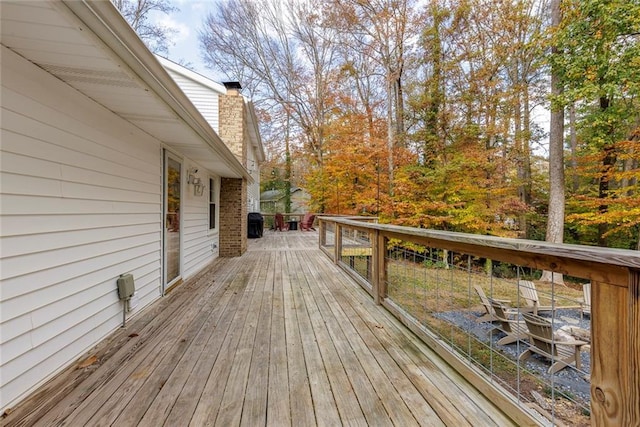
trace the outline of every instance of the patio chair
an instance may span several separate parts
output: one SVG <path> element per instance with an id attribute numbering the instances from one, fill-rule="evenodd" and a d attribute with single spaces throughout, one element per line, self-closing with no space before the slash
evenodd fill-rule
<path id="1" fill-rule="evenodd" d="M 557 308 L 555 300 L 552 301 L 552 305 L 547 306 L 541 305 L 535 285 L 532 281 L 520 280 L 518 283 L 518 287 L 520 291 L 521 297 L 525 300 L 526 306 L 532 309 L 533 314 L 537 315 L 541 312 L 551 312 L 553 316 L 553 314 Z"/>
<path id="2" fill-rule="evenodd" d="M 306 213 L 300 225 L 302 231 L 306 231 L 313 230 L 315 231 L 315 228 L 313 227 L 313 223 L 315 219 L 315 215 L 310 213 Z"/>
<path id="3" fill-rule="evenodd" d="M 289 229 L 289 225 L 284 220 L 284 218 L 282 214 L 278 213 L 276 213 L 274 218 L 275 226 L 275 231 L 288 231 Z"/>
<path id="4" fill-rule="evenodd" d="M 581 305 L 582 313 L 591 316 L 591 284 L 589 283 L 585 283 L 587 284 L 583 284 L 583 300 Z"/>
<path id="5" fill-rule="evenodd" d="M 519 356 L 520 361 L 526 360 L 535 353 L 552 360 L 552 364 L 548 371 L 551 375 L 575 362 L 576 369 L 581 370 L 581 359 L 580 348 L 589 342 L 571 339 L 567 340 L 555 339 L 551 322 L 546 319 L 531 313 L 524 313 L 523 316 L 527 326 L 530 343 L 530 347 Z"/>
<path id="6" fill-rule="evenodd" d="M 513 343 L 519 340 L 523 340 L 528 337 L 527 330 L 525 323 L 519 320 L 511 314 L 513 312 L 507 308 L 504 304 L 492 299 L 489 299 L 495 316 L 500 324 L 496 328 L 506 335 L 497 341 L 497 345 L 504 345 Z"/>
<path id="7" fill-rule="evenodd" d="M 488 322 L 494 322 L 499 320 L 496 316 L 493 308 L 489 299 L 485 294 L 481 286 L 477 285 L 474 285 L 474 288 L 480 300 L 485 312 L 482 316 L 476 318 L 475 320 L 477 323 Z M 494 299 L 492 300 L 504 304 L 508 304 L 511 302 L 508 300 Z"/>

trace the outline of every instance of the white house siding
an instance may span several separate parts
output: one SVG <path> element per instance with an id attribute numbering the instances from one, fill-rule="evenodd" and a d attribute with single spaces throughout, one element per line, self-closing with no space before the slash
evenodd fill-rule
<path id="1" fill-rule="evenodd" d="M 184 259 L 182 278 L 189 278 L 218 257 L 219 251 L 219 234 L 209 232 L 209 174 L 199 165 L 186 161 L 183 167 L 186 172 L 193 167 L 198 169 L 197 176 L 206 187 L 201 196 L 195 196 L 193 185 L 187 184 L 184 190 L 182 200 L 183 253 Z M 216 202 L 216 206 L 219 207 L 219 198 Z M 187 182 L 186 176 L 183 182 Z"/>
<path id="2" fill-rule="evenodd" d="M 260 170 L 259 165 L 253 145 L 249 141 L 249 146 L 247 158 L 247 168 L 254 180 L 253 183 L 248 185 L 247 193 L 248 201 L 248 212 L 260 212 Z"/>
<path id="3" fill-rule="evenodd" d="M 121 273 L 133 273 L 139 302 L 136 312 L 160 296 L 161 281 L 162 197 L 162 154 L 159 142 L 35 66 L 2 47 L 2 113 L 0 199 L 1 206 L 0 303 L 0 331 L 1 407 L 5 408 L 75 359 L 121 325 L 123 306 L 118 299 L 116 281 Z"/>
<path id="4" fill-rule="evenodd" d="M 209 229 L 209 207 L 208 186 L 209 176 L 203 168 L 195 164 L 185 164 L 184 171 L 196 166 L 199 171 L 198 176 L 206 186 L 202 196 L 194 196 L 193 187 L 188 185 L 185 191 L 185 196 L 183 200 L 183 231 L 184 253 L 183 278 L 187 278 L 196 273 L 219 255 L 219 233 L 212 233 Z M 171 69 L 171 66 L 183 67 L 171 64 L 167 59 L 159 58 L 169 74 L 215 131 L 219 133 L 219 106 L 218 99 L 219 93 L 212 88 L 205 85 Z M 219 199 L 215 203 L 219 212 Z M 185 72 L 193 73 L 186 68 Z"/>
<path id="5" fill-rule="evenodd" d="M 168 68 L 165 65 L 165 69 L 191 101 L 210 125 L 217 133 L 219 132 L 218 105 L 218 93 L 213 92 L 213 90 Z"/>
<path id="6" fill-rule="evenodd" d="M 11 406 L 40 384 L 62 369 L 122 324 L 123 305 L 118 299 L 116 281 L 120 274 L 133 273 L 139 304 L 128 316 L 134 315 L 161 295 L 162 273 L 162 144 L 62 82 L 2 47 L 2 115 L 0 191 L 0 384 L 0 408 Z M 208 184 L 209 172 L 183 157 L 182 242 L 182 277 L 186 279 L 196 273 L 218 256 L 218 234 L 209 230 L 207 188 L 200 197 L 193 194 L 193 186 L 186 183 L 187 169 L 197 167 L 203 183 Z"/>

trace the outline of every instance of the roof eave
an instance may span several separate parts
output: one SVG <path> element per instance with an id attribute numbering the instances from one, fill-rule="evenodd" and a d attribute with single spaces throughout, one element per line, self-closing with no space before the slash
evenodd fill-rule
<path id="1" fill-rule="evenodd" d="M 134 74 L 188 126 L 195 131 L 207 146 L 224 160 L 237 177 L 242 177 L 253 183 L 253 178 L 210 126 L 202 115 L 174 81 L 156 57 L 145 45 L 116 9 L 109 1 L 99 2 L 80 0 L 62 0 L 66 7 L 70 10 L 110 49 L 115 53 Z"/>

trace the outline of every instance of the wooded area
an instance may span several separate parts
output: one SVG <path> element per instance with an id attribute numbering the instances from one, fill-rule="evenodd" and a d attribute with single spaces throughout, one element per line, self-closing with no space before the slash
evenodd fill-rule
<path id="1" fill-rule="evenodd" d="M 640 231 L 639 164 L 640 116 L 640 0 L 424 0 L 324 0 L 316 3 L 297 0 L 228 0 L 215 3 L 204 19 L 200 33 L 201 52 L 208 66 L 240 82 L 259 110 L 262 135 L 270 160 L 263 168 L 263 188 L 304 187 L 312 194 L 315 212 L 378 215 L 383 222 L 454 231 L 638 249 Z"/>

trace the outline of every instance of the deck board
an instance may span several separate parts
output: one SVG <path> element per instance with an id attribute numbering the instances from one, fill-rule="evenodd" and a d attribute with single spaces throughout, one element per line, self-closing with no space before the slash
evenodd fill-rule
<path id="1" fill-rule="evenodd" d="M 385 381 L 377 381 L 384 374 L 376 364 L 366 363 L 370 360 L 363 360 L 364 354 L 358 354 L 358 348 L 354 347 L 354 343 L 358 341 L 358 336 L 346 334 L 343 328 L 350 324 L 350 320 L 345 318 L 340 322 L 332 312 L 324 297 L 324 287 L 320 278 L 311 271 L 316 266 L 303 254 L 297 255 L 305 258 L 302 263 L 305 276 L 313 279 L 309 287 L 311 293 L 309 298 L 317 307 L 317 312 L 320 317 L 318 321 L 319 325 L 326 325 L 327 331 L 329 335 L 328 340 L 334 343 L 339 357 L 339 363 L 345 367 L 348 383 L 353 384 L 353 388 L 363 413 L 368 424 L 392 425 L 392 412 L 402 412 L 405 407 L 404 402 L 394 398 L 395 389 Z M 406 413 L 396 419 L 397 425 L 418 425 L 412 416 Z M 385 386 L 387 386 L 386 392 L 380 392 Z M 379 396 L 386 396 L 382 400 Z"/>
<path id="2" fill-rule="evenodd" d="M 291 426 L 289 379 L 287 365 L 287 338 L 285 332 L 284 297 L 283 286 L 276 286 L 275 284 L 283 284 L 283 275 L 282 254 L 275 252 L 273 258 L 274 285 L 272 297 L 270 348 L 267 397 L 267 426 Z"/>
<path id="3" fill-rule="evenodd" d="M 313 409 L 313 402 L 311 392 L 311 386 L 304 356 L 302 339 L 298 325 L 299 311 L 296 307 L 293 294 L 295 267 L 287 253 L 283 253 L 282 261 L 283 271 L 283 290 L 285 329 L 287 348 L 288 371 L 292 426 L 312 426 L 317 424 Z"/>
<path id="4" fill-rule="evenodd" d="M 371 377 L 378 396 L 386 396 L 381 401 L 396 425 L 418 425 L 418 421 L 435 426 L 440 424 L 440 420 L 430 406 L 424 404 L 424 399 L 404 374 L 363 320 L 357 313 L 346 308 L 335 299 L 332 293 L 315 289 L 316 299 L 325 306 L 325 312 L 332 314 L 327 317 L 329 323 L 341 329 L 344 336 L 351 338 L 349 342 L 354 352 L 365 369 Z M 330 274 L 330 272 L 318 269 L 310 274 L 318 280 L 322 280 L 323 274 Z"/>
<path id="5" fill-rule="evenodd" d="M 82 358 L 96 356 L 97 362 L 87 368 L 69 367 L 10 413 L 2 425 L 138 425 L 142 426 L 177 425 L 259 426 L 412 425 L 514 425 L 507 416 L 380 306 L 317 248 L 317 232 L 267 232 L 263 238 L 250 240 L 249 250 L 242 257 L 216 260 L 207 270 L 190 279 L 144 311 Z"/>
<path id="6" fill-rule="evenodd" d="M 330 378 L 334 372 L 333 368 L 338 366 L 330 361 L 325 365 L 322 352 L 327 360 L 327 353 L 333 352 L 332 343 L 325 339 L 321 332 L 314 331 L 312 319 L 314 308 L 309 306 L 305 300 L 304 295 L 307 286 L 300 271 L 301 267 L 295 253 L 291 252 L 286 254 L 290 270 L 293 266 L 293 273 L 291 278 L 292 298 L 293 309 L 297 314 L 298 327 L 302 345 L 302 354 L 305 364 L 310 386 L 314 409 L 306 408 L 307 412 L 315 412 L 316 423 L 320 426 L 327 426 L 336 425 L 340 420 L 331 385 Z"/>

